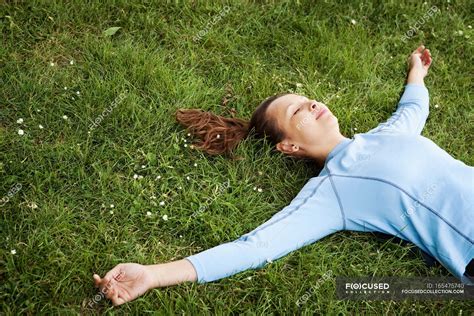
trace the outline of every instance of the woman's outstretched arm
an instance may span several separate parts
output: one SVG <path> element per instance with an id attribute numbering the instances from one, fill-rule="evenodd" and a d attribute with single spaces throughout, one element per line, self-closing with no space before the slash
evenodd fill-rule
<path id="1" fill-rule="evenodd" d="M 401 97 L 396 110 L 392 114 L 389 119 L 381 123 L 376 127 L 366 133 L 376 133 L 380 132 L 389 133 L 399 133 L 419 135 L 422 131 L 429 114 L 429 93 L 424 83 L 424 79 L 427 74 L 432 62 L 431 53 L 422 45 L 412 52 L 408 59 L 408 71 L 404 93 Z"/>
<path id="2" fill-rule="evenodd" d="M 244 270 L 261 267 L 293 251 L 333 233 L 343 229 L 344 219 L 332 186 L 327 176 L 311 178 L 305 185 L 291 203 L 275 214 L 268 220 L 250 232 L 233 241 L 224 243 L 177 261 L 166 263 L 146 266 L 134 263 L 119 264 L 106 274 L 104 278 L 94 275 L 95 285 L 99 287 L 106 297 L 112 300 L 114 305 L 119 305 L 132 300 L 153 288 L 174 285 L 188 281 L 209 282 L 233 275 Z"/>

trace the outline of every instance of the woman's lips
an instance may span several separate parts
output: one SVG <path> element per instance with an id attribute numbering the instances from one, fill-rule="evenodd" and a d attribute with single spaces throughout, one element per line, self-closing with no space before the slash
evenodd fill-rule
<path id="1" fill-rule="evenodd" d="M 327 109 L 326 108 L 322 108 L 319 112 L 316 117 L 316 121 L 318 119 L 327 112 Z"/>

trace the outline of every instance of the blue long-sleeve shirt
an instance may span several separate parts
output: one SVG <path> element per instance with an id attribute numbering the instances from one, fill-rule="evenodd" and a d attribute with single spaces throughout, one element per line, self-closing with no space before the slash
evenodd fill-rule
<path id="1" fill-rule="evenodd" d="M 252 231 L 231 242 L 225 243 L 185 258 L 191 262 L 197 273 L 199 283 L 211 282 L 251 268 L 259 268 L 295 250 L 333 233 L 344 230 L 386 233 L 410 241 L 435 258 L 454 275 L 466 284 L 474 284 L 464 275 L 465 267 L 474 256 L 474 168 L 454 158 L 429 139 L 420 135 L 429 113 L 429 94 L 424 85 L 407 84 L 396 110 L 388 120 L 365 133 L 356 134 L 350 139 L 346 138 L 334 147 L 326 159 L 324 167 L 318 176 L 310 178 L 290 204 Z"/>

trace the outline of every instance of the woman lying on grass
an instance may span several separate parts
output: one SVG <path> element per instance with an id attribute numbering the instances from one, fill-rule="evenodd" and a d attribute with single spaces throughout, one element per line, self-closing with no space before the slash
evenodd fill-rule
<path id="1" fill-rule="evenodd" d="M 455 159 L 429 139 L 420 135 L 429 113 L 429 97 L 424 81 L 432 60 L 429 50 L 421 46 L 409 56 L 409 69 L 406 86 L 397 108 L 389 119 L 366 133 L 357 134 L 351 139 L 341 135 L 337 119 L 326 105 L 300 95 L 283 94 L 270 97 L 259 105 L 249 122 L 239 119 L 222 117 L 198 110 L 178 110 L 177 120 L 201 139 L 200 148 L 211 154 L 230 153 L 242 138 L 249 136 L 268 137 L 277 150 L 287 155 L 314 160 L 324 166 L 319 175 L 310 179 L 290 203 L 266 222 L 234 241 L 225 243 L 177 261 L 147 266 L 134 263 L 119 264 L 107 273 L 104 278 L 94 274 L 95 285 L 116 305 L 131 301 L 150 289 L 178 284 L 186 281 L 211 282 L 248 269 L 261 267 L 293 251 L 338 231 L 347 230 L 388 234 L 412 243 L 434 258 L 465 284 L 474 284 L 474 202 L 473 187 L 474 169 Z"/>

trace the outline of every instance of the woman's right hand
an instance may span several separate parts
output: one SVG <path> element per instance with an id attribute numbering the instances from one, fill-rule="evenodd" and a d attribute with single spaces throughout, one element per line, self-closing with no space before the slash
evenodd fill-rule
<path id="1" fill-rule="evenodd" d="M 133 263 L 126 263 L 122 264 L 119 264 L 107 273 L 103 279 L 99 275 L 95 274 L 93 276 L 95 284 L 105 296 L 107 298 L 111 300 L 114 306 L 120 305 L 130 301 L 140 296 L 153 287 L 153 276 L 149 266 Z"/>

